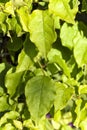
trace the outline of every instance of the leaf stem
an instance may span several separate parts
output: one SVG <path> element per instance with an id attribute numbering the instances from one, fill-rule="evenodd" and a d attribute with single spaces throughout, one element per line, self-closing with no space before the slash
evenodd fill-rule
<path id="1" fill-rule="evenodd" d="M 43 75 L 45 75 L 45 73 L 43 69 L 43 67 L 40 62 L 39 60 L 37 61 L 42 71 Z"/>

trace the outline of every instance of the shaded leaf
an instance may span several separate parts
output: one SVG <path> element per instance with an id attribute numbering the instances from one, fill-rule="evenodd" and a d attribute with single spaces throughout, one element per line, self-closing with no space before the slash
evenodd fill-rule
<path id="1" fill-rule="evenodd" d="M 23 44 L 24 46 L 24 50 L 27 55 L 32 59 L 36 56 L 38 51 L 37 52 L 36 47 L 30 40 L 29 35 L 30 34 L 26 35 L 26 38 Z"/>
<path id="2" fill-rule="evenodd" d="M 1 63 L 0 66 L 0 74 L 5 68 L 5 63 Z"/>
<path id="3" fill-rule="evenodd" d="M 82 0 L 82 11 L 86 11 L 87 13 L 87 0 Z"/>
<path id="4" fill-rule="evenodd" d="M 55 87 L 54 83 L 49 77 L 43 76 L 38 76 L 34 77 L 27 82 L 25 89 L 26 102 L 27 102 L 28 109 L 30 112 L 32 119 L 36 121 L 46 114 L 49 111 L 53 104 L 55 96 Z"/>
<path id="5" fill-rule="evenodd" d="M 21 37 L 17 37 L 17 35 L 15 33 L 14 36 L 13 35 L 11 39 L 9 39 L 7 46 L 8 50 L 13 51 L 17 51 L 22 48 L 23 41 L 22 41 Z M 11 22 L 12 22 L 12 21 L 11 20 Z M 14 48 L 14 46 L 15 46 L 15 47 Z"/>

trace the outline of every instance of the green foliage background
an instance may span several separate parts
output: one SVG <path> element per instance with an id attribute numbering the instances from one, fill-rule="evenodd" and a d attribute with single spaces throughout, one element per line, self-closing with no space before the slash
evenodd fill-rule
<path id="1" fill-rule="evenodd" d="M 0 0 L 0 130 L 68 130 L 87 130 L 87 20 L 86 22 L 87 14 L 87 1 L 85 0 L 79 1 L 81 0 L 4 0 Z"/>

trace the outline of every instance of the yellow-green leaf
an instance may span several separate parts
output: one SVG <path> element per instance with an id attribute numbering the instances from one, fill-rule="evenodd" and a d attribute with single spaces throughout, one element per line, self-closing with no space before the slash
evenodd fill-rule
<path id="1" fill-rule="evenodd" d="M 56 15 L 60 17 L 60 19 L 61 19 L 69 23 L 74 23 L 75 16 L 78 10 L 78 0 L 50 0 L 49 5 L 49 10 L 51 13 Z"/>
<path id="2" fill-rule="evenodd" d="M 19 17 L 21 25 L 22 25 L 24 31 L 28 32 L 29 30 L 28 25 L 29 27 L 29 11 L 27 6 L 22 6 L 21 8 L 17 9 L 17 13 Z"/>
<path id="3" fill-rule="evenodd" d="M 48 11 L 35 10 L 35 12 L 34 10 L 30 17 L 29 29 L 30 33 L 30 37 L 31 41 L 35 44 L 39 51 L 42 53 L 45 58 L 46 58 L 46 56 L 50 49 L 52 44 L 56 39 L 56 34 L 54 28 L 54 24 L 53 20 L 50 16 L 48 12 Z"/>

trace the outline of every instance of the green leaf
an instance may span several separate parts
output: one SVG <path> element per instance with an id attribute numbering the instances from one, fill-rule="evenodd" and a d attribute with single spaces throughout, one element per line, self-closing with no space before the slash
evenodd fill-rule
<path id="1" fill-rule="evenodd" d="M 79 127 L 80 122 L 86 119 L 87 115 L 87 103 L 86 103 L 81 99 L 77 99 L 76 101 L 76 105 L 75 112 L 77 116 L 76 115 L 76 119 L 74 123 L 76 127 Z M 84 104 L 84 105 L 83 106 L 83 104 Z"/>
<path id="2" fill-rule="evenodd" d="M 81 122 L 79 126 L 80 126 L 81 130 L 86 130 L 87 128 L 87 118 Z"/>
<path id="3" fill-rule="evenodd" d="M 10 123 L 6 123 L 8 124 L 4 124 L 6 125 L 1 128 L 4 130 L 15 130 L 15 127 Z"/>
<path id="4" fill-rule="evenodd" d="M 36 46 L 31 42 L 29 38 L 29 33 L 28 35 L 27 33 L 26 38 L 23 44 L 24 46 L 24 50 L 27 55 L 33 60 L 34 58 L 37 54 Z"/>
<path id="5" fill-rule="evenodd" d="M 50 121 L 45 118 L 45 119 L 42 118 L 39 123 L 39 130 L 54 130 L 54 129 L 50 122 L 48 122 Z"/>
<path id="6" fill-rule="evenodd" d="M 21 7 L 28 5 L 23 1 L 25 0 L 12 0 L 14 6 L 18 8 Z"/>
<path id="7" fill-rule="evenodd" d="M 23 6 L 15 11 L 17 11 L 17 14 L 20 20 L 20 22 L 24 31 L 27 32 L 29 31 L 29 11 L 27 6 Z"/>
<path id="8" fill-rule="evenodd" d="M 15 111 L 9 111 L 11 112 L 6 112 L 8 113 L 4 114 L 5 115 L 1 117 L 3 118 L 0 119 L 0 126 L 1 126 L 9 121 L 7 120 L 9 119 L 13 119 L 11 120 L 16 119 L 19 117 L 19 113 Z"/>
<path id="9" fill-rule="evenodd" d="M 74 129 L 70 127 L 72 126 L 64 125 L 62 127 L 63 130 L 72 130 Z M 75 129 L 73 130 L 77 130 L 79 129 Z"/>
<path id="10" fill-rule="evenodd" d="M 5 20 L 6 18 L 6 14 L 2 12 L 0 12 L 0 24 L 2 24 Z"/>
<path id="11" fill-rule="evenodd" d="M 56 29 L 60 29 L 60 19 L 57 15 L 53 15 L 54 23 L 55 30 Z"/>
<path id="12" fill-rule="evenodd" d="M 64 23 L 61 29 L 60 35 L 62 43 L 63 46 L 68 47 L 71 51 L 74 47 L 74 56 L 77 63 L 80 68 L 82 65 L 87 63 L 87 52 L 86 54 L 87 50 L 87 34 L 86 30 L 87 26 L 86 26 L 80 22 L 81 23 L 77 23 L 72 26 L 68 25 L 69 24 Z"/>
<path id="13" fill-rule="evenodd" d="M 87 11 L 87 0 L 82 0 L 82 11 Z"/>
<path id="14" fill-rule="evenodd" d="M 31 41 L 35 44 L 38 49 L 42 54 L 46 59 L 47 54 L 51 48 L 52 43 L 56 40 L 56 33 L 55 33 L 53 20 L 50 16 L 48 12 L 49 11 L 36 10 L 34 11 L 33 12 L 30 17 L 29 28 L 30 33 L 30 37 Z"/>
<path id="15" fill-rule="evenodd" d="M 1 63 L 0 66 L 0 85 L 1 89 L 0 90 L 0 95 L 2 93 L 2 89 L 4 93 L 5 85 L 5 76 L 7 72 L 10 68 L 11 66 L 9 64 Z"/>
<path id="16" fill-rule="evenodd" d="M 16 68 L 16 72 L 22 72 L 23 71 L 31 69 L 30 68 L 33 64 L 33 63 L 29 56 L 22 50 L 20 54 L 19 53 L 18 62 L 18 66 Z"/>
<path id="17" fill-rule="evenodd" d="M 8 25 L 8 29 L 9 31 L 14 30 L 12 31 L 16 32 L 16 34 L 18 37 L 22 35 L 23 33 L 22 27 L 21 26 L 18 21 L 18 18 L 13 16 L 11 17 L 13 18 L 8 18 L 7 17 L 6 22 Z"/>
<path id="18" fill-rule="evenodd" d="M 13 51 L 17 51 L 22 48 L 23 42 L 21 38 L 22 37 L 18 37 L 16 36 L 18 35 L 14 34 L 11 39 L 9 39 L 7 46 L 8 50 Z M 11 22 L 12 22 L 12 21 L 11 20 Z"/>
<path id="19" fill-rule="evenodd" d="M 5 95 L 3 96 L 1 96 L 0 99 L 0 112 L 2 112 L 6 110 L 9 110 L 9 106 L 7 102 L 8 98 L 7 100 L 8 97 Z"/>
<path id="20" fill-rule="evenodd" d="M 74 56 L 77 63 L 79 67 L 81 67 L 85 64 L 87 64 L 87 38 L 83 37 L 80 35 L 76 38 L 78 38 L 77 42 L 75 42 L 74 49 Z"/>
<path id="21" fill-rule="evenodd" d="M 4 10 L 4 12 L 8 14 L 12 14 L 14 17 L 15 13 L 14 15 L 14 10 L 13 6 L 12 1 L 8 1 L 10 2 L 6 2 Z"/>
<path id="22" fill-rule="evenodd" d="M 17 22 L 16 18 L 15 17 L 9 18 L 7 16 L 6 22 L 8 25 L 8 30 L 15 30 L 15 29 Z"/>
<path id="23" fill-rule="evenodd" d="M 76 36 L 78 29 L 77 29 L 78 27 L 77 23 L 72 26 L 71 26 L 66 23 L 64 23 L 62 27 L 61 26 L 60 36 L 62 43 L 63 46 L 67 47 L 71 50 L 72 50 L 74 45 L 73 41 L 75 36 Z"/>
<path id="24" fill-rule="evenodd" d="M 0 63 L 0 74 L 5 68 L 5 63 Z"/>
<path id="25" fill-rule="evenodd" d="M 31 128 L 33 128 L 35 130 L 34 127 L 35 127 L 32 120 L 31 119 L 27 119 L 29 120 L 25 120 L 23 123 L 23 126 L 30 129 Z"/>
<path id="26" fill-rule="evenodd" d="M 30 68 L 33 64 L 31 60 L 28 55 L 27 56 L 23 50 L 22 50 L 20 54 L 19 55 L 18 60 L 18 64 L 15 71 L 13 73 L 13 68 L 10 69 L 7 73 L 5 77 L 5 85 L 9 94 L 11 95 L 9 96 L 13 96 L 16 92 L 16 91 L 18 88 L 19 87 L 23 87 L 19 85 L 22 83 L 23 76 L 25 72 L 26 71 L 30 69 Z"/>
<path id="27" fill-rule="evenodd" d="M 59 83 L 56 83 L 56 96 L 54 104 L 55 110 L 55 111 L 63 109 L 66 105 L 67 103 L 70 99 L 73 93 L 73 89 L 69 87 L 68 88 L 65 84 L 61 83 L 57 82 Z"/>
<path id="28" fill-rule="evenodd" d="M 9 1 L 10 0 L 3 0 L 5 1 L 1 0 L 0 1 L 0 3 L 5 3 Z"/>
<path id="29" fill-rule="evenodd" d="M 37 76 L 35 77 L 34 77 L 27 82 L 25 89 L 26 102 L 27 102 L 28 109 L 30 112 L 31 116 L 33 120 L 38 121 L 38 119 L 39 119 L 47 113 L 48 113 L 53 104 L 55 96 L 55 87 L 54 83 L 49 77 L 43 76 Z"/>
<path id="30" fill-rule="evenodd" d="M 50 0 L 49 3 L 49 10 L 51 13 L 56 15 L 60 17 L 60 19 L 64 20 L 69 23 L 73 23 L 76 21 L 74 21 L 76 13 L 77 13 L 78 9 L 78 1 L 76 0 Z"/>
<path id="31" fill-rule="evenodd" d="M 87 92 L 87 85 L 80 85 L 79 88 L 79 94 L 86 94 Z"/>
<path id="32" fill-rule="evenodd" d="M 0 85 L 0 96 L 3 96 L 4 92 L 4 90 Z"/>
<path id="33" fill-rule="evenodd" d="M 21 82 L 23 73 L 22 71 L 20 72 L 14 73 L 10 72 L 10 69 L 6 75 L 5 80 L 5 85 L 9 94 L 11 95 L 9 96 L 13 96 L 15 93 L 18 86 Z"/>
<path id="34" fill-rule="evenodd" d="M 0 11 L 0 30 L 2 30 L 5 34 L 6 32 L 6 24 L 4 24 L 6 18 L 6 14 Z"/>
<path id="35" fill-rule="evenodd" d="M 17 120 L 14 120 L 13 123 L 16 128 L 20 130 L 22 130 L 22 122 Z"/>
<path id="36" fill-rule="evenodd" d="M 53 63 L 57 63 L 63 70 L 66 75 L 66 76 L 70 77 L 70 72 L 68 67 L 66 63 L 65 62 L 65 61 L 62 57 L 62 56 L 61 52 L 56 49 L 51 49 L 48 54 L 47 56 L 49 61 Z"/>

